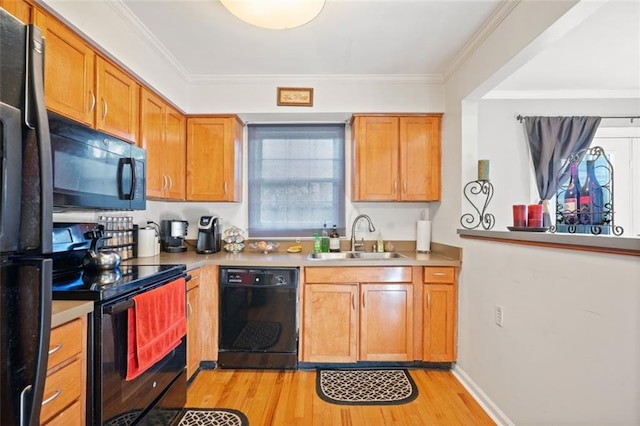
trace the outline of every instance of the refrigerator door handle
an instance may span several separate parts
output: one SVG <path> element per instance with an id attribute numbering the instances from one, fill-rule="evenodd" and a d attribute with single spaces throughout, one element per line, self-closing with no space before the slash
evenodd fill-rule
<path id="1" fill-rule="evenodd" d="M 40 229 L 39 236 L 41 253 L 52 253 L 52 228 L 53 204 L 53 166 L 48 116 L 46 108 L 44 90 L 44 54 L 45 46 L 41 31 L 38 27 L 31 24 L 27 26 L 27 47 L 26 86 L 25 100 L 26 104 L 25 119 L 27 126 L 35 129 L 38 147 L 40 175 Z"/>
<path id="2" fill-rule="evenodd" d="M 22 426 L 28 426 L 27 420 L 30 416 L 27 415 L 28 407 L 27 394 L 32 390 L 32 385 L 27 385 L 22 391 L 20 395 L 20 411 L 19 416 L 20 414 L 19 425 Z"/>

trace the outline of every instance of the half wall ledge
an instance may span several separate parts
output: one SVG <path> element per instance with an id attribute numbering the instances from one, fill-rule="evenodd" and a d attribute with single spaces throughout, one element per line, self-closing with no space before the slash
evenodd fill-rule
<path id="1" fill-rule="evenodd" d="M 591 235 L 571 234 L 545 233 L 514 231 L 476 230 L 458 229 L 457 234 L 464 238 L 479 239 L 496 242 L 574 250 L 608 253 L 613 254 L 636 256 L 640 256 L 640 237 L 595 236 Z"/>

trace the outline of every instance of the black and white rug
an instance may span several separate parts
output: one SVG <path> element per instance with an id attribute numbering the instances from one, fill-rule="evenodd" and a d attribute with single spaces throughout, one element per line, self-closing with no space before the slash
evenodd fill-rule
<path id="1" fill-rule="evenodd" d="M 249 424 L 246 415 L 239 411 L 230 409 L 186 409 L 180 420 L 177 424 L 177 426 L 248 426 Z"/>
<path id="2" fill-rule="evenodd" d="M 407 369 L 365 369 L 337 370 L 319 369 L 317 373 L 316 388 L 318 396 L 325 401 L 336 404 L 349 405 L 393 405 L 407 403 L 414 400 L 418 395 L 417 388 Z"/>
<path id="3" fill-rule="evenodd" d="M 221 409 L 215 408 L 211 409 L 195 408 L 176 408 L 174 409 L 158 409 L 152 411 L 142 419 L 139 418 L 141 411 L 133 411 L 108 420 L 103 424 L 106 426 L 130 426 L 136 421 L 145 426 L 167 426 L 171 425 L 176 426 L 248 426 L 249 422 L 245 414 L 237 410 L 229 409 Z"/>

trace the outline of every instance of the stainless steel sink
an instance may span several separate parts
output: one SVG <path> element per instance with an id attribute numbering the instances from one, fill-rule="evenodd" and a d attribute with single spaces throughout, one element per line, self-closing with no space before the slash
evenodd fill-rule
<path id="1" fill-rule="evenodd" d="M 355 257 L 359 259 L 391 259 L 406 258 L 406 256 L 396 252 L 357 252 Z"/>
<path id="2" fill-rule="evenodd" d="M 310 260 L 332 260 L 353 259 L 355 252 L 333 252 L 317 253 L 313 252 L 306 257 Z"/>
<path id="3" fill-rule="evenodd" d="M 307 256 L 307 259 L 312 260 L 381 260 L 407 258 L 405 256 L 396 252 L 352 252 L 347 252 L 311 253 Z"/>

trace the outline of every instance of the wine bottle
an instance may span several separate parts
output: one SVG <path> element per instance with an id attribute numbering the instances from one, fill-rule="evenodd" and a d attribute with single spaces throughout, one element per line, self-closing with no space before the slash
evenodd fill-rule
<path id="1" fill-rule="evenodd" d="M 322 230 L 321 239 L 321 251 L 324 253 L 329 252 L 329 236 L 326 224 L 326 221 L 325 223 Z"/>
<path id="2" fill-rule="evenodd" d="M 580 187 L 579 194 L 579 223 L 583 225 L 588 225 L 592 223 L 591 210 L 590 178 L 588 172 L 584 184 Z M 590 162 L 588 160 L 587 164 Z"/>
<path id="3" fill-rule="evenodd" d="M 575 162 L 571 162 L 571 174 L 569 184 L 565 193 L 563 212 L 565 224 L 573 225 L 578 223 L 578 212 L 580 195 L 577 169 L 577 165 Z"/>
<path id="4" fill-rule="evenodd" d="M 338 234 L 336 225 L 334 224 L 331 232 L 329 236 L 330 240 L 329 241 L 329 251 L 332 252 L 340 252 L 340 239 L 339 234 Z"/>
<path id="5" fill-rule="evenodd" d="M 594 225 L 602 225 L 604 222 L 603 218 L 604 203 L 603 190 L 596 177 L 595 172 L 595 161 L 589 160 L 587 163 L 587 180 L 589 184 L 588 188 L 590 195 L 589 203 L 590 217 L 590 223 Z"/>

